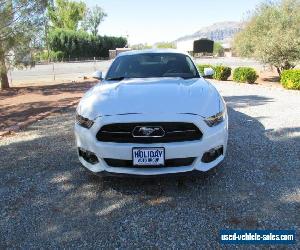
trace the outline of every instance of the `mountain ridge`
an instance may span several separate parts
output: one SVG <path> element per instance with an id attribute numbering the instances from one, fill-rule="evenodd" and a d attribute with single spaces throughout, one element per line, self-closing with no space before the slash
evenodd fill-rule
<path id="1" fill-rule="evenodd" d="M 196 40 L 201 38 L 205 38 L 216 41 L 220 41 L 223 42 L 232 40 L 233 36 L 241 30 L 243 26 L 243 22 L 230 21 L 227 21 L 223 22 L 218 22 L 208 26 L 203 27 L 194 33 L 189 35 L 187 35 L 180 37 L 173 42 L 177 42 L 189 40 Z"/>

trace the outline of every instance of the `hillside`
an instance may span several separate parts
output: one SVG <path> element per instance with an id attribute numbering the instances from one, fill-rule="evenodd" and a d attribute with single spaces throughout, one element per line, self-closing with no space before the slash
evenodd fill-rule
<path id="1" fill-rule="evenodd" d="M 201 29 L 196 32 L 192 34 L 183 36 L 177 39 L 175 42 L 189 40 L 195 40 L 201 38 L 207 38 L 216 41 L 223 41 L 223 42 L 231 40 L 235 34 L 241 30 L 242 28 L 243 23 L 239 22 L 220 22 L 209 26 L 201 28 Z"/>

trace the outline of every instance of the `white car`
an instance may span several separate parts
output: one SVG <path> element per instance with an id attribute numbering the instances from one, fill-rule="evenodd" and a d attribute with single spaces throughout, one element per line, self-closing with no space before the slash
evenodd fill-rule
<path id="1" fill-rule="evenodd" d="M 84 95 L 77 108 L 75 131 L 76 140 L 79 159 L 83 166 L 94 173 L 112 174 L 147 175 L 157 175 L 189 172 L 194 170 L 205 172 L 217 166 L 224 158 L 227 146 L 228 130 L 228 122 L 226 104 L 214 86 L 203 78 L 199 73 L 191 57 L 187 54 L 173 50 L 142 50 L 122 53 L 116 57 L 104 78 L 101 72 L 96 72 L 95 77 L 102 80 Z M 204 71 L 208 75 L 213 74 L 213 70 L 209 68 Z"/>

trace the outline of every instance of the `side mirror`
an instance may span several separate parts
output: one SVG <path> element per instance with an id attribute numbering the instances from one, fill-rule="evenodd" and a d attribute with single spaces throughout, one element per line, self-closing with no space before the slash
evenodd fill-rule
<path id="1" fill-rule="evenodd" d="M 204 75 L 202 76 L 213 76 L 214 74 L 214 70 L 211 68 L 204 68 Z"/>
<path id="2" fill-rule="evenodd" d="M 97 71 L 92 74 L 92 78 L 99 80 L 102 80 L 103 79 L 103 75 L 102 72 L 98 71 Z"/>

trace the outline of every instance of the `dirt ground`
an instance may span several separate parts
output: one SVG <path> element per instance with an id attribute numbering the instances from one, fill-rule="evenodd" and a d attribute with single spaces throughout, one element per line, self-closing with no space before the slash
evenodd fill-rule
<path id="1" fill-rule="evenodd" d="M 72 82 L 56 84 L 32 86 L 20 87 L 15 87 L 5 90 L 0 91 L 0 131 L 13 130 L 24 127 L 22 126 L 43 118 L 51 113 L 63 108 L 75 105 L 86 91 L 95 84 L 95 81 L 84 81 L 80 82 Z"/>
<path id="2" fill-rule="evenodd" d="M 275 70 L 267 70 L 263 71 L 264 70 L 257 72 L 259 76 L 259 77 L 256 82 L 258 84 L 273 87 L 283 88 L 280 82 L 280 78 L 278 74 Z"/>

